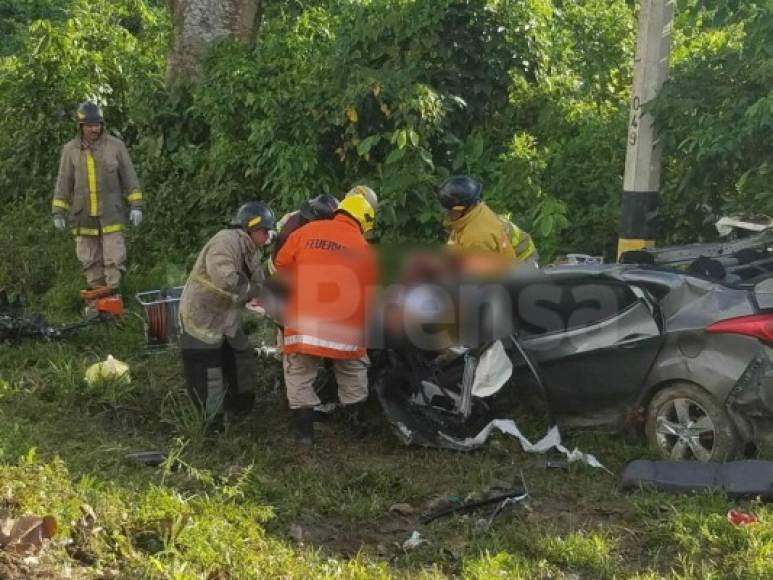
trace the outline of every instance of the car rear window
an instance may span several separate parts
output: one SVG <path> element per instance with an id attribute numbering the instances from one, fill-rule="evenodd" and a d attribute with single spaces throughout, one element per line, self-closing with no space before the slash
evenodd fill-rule
<path id="1" fill-rule="evenodd" d="M 637 301 L 637 296 L 626 284 L 593 280 L 574 280 L 548 284 L 537 284 L 523 288 L 518 298 L 517 318 L 522 335 L 537 335 L 564 331 L 591 325 L 607 319 L 627 309 Z"/>

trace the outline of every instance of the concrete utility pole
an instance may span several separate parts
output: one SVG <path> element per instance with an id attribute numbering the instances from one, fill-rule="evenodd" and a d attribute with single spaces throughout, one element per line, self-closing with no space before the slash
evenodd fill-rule
<path id="1" fill-rule="evenodd" d="M 626 154 L 621 226 L 618 248 L 618 258 L 623 252 L 646 248 L 654 246 L 657 231 L 658 195 L 660 187 L 661 157 L 652 115 L 648 113 L 642 113 L 642 107 L 658 95 L 668 75 L 671 31 L 675 7 L 675 0 L 640 0 L 639 26 L 634 66 L 633 89 Z"/>

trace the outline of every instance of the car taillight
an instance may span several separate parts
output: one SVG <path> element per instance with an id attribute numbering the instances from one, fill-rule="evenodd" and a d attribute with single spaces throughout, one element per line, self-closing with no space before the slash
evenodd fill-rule
<path id="1" fill-rule="evenodd" d="M 773 314 L 759 314 L 728 319 L 716 322 L 706 328 L 706 332 L 711 333 L 722 333 L 737 334 L 749 336 L 768 342 L 773 342 Z"/>

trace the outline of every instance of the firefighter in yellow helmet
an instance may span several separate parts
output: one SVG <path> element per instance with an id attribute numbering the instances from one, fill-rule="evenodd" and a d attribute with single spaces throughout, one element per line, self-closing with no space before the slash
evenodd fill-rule
<path id="1" fill-rule="evenodd" d="M 310 222 L 292 233 L 278 254 L 275 263 L 279 276 L 284 278 L 289 288 L 289 298 L 284 331 L 283 358 L 284 376 L 289 406 L 292 412 L 294 436 L 301 445 L 310 446 L 313 442 L 314 407 L 321 403 L 312 387 L 322 359 L 331 359 L 338 388 L 338 396 L 348 422 L 356 429 L 362 429 L 361 409 L 368 395 L 367 367 L 369 363 L 365 346 L 365 329 L 369 302 L 377 281 L 377 264 L 375 256 L 364 237 L 374 228 L 375 210 L 362 194 L 345 197 L 338 207 L 333 219 Z"/>
<path id="2" fill-rule="evenodd" d="M 363 185 L 357 185 L 353 187 L 346 193 L 345 198 L 359 195 L 363 196 L 370 206 L 376 211 L 378 207 L 378 197 L 375 191 L 370 187 Z"/>
<path id="3" fill-rule="evenodd" d="M 142 221 L 143 196 L 136 173 L 125 144 L 119 139 L 106 133 L 101 107 L 92 102 L 83 102 L 77 110 L 79 134 L 62 148 L 52 208 L 54 226 L 61 231 L 67 228 L 68 222 L 76 238 L 76 252 L 89 288 L 113 291 L 118 290 L 125 267 L 126 249 L 123 231 L 129 222 L 137 228 Z"/>

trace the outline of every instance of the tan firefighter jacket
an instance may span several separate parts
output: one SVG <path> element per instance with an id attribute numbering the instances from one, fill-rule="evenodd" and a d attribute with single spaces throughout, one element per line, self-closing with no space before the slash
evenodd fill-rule
<path id="1" fill-rule="evenodd" d="M 201 251 L 189 276 L 181 296 L 180 317 L 185 332 L 198 340 L 211 344 L 220 343 L 224 336 L 234 337 L 239 328 L 241 310 L 250 293 L 262 280 L 261 256 L 256 245 L 243 229 L 234 228 L 221 230 L 210 239 Z"/>
<path id="2" fill-rule="evenodd" d="M 79 136 L 65 144 L 62 150 L 58 175 L 52 207 L 53 213 L 67 216 L 75 234 L 91 236 L 121 231 L 127 222 L 129 208 L 140 208 L 144 202 L 136 173 L 125 145 L 120 139 L 103 133 L 99 140 L 86 149 Z"/>

